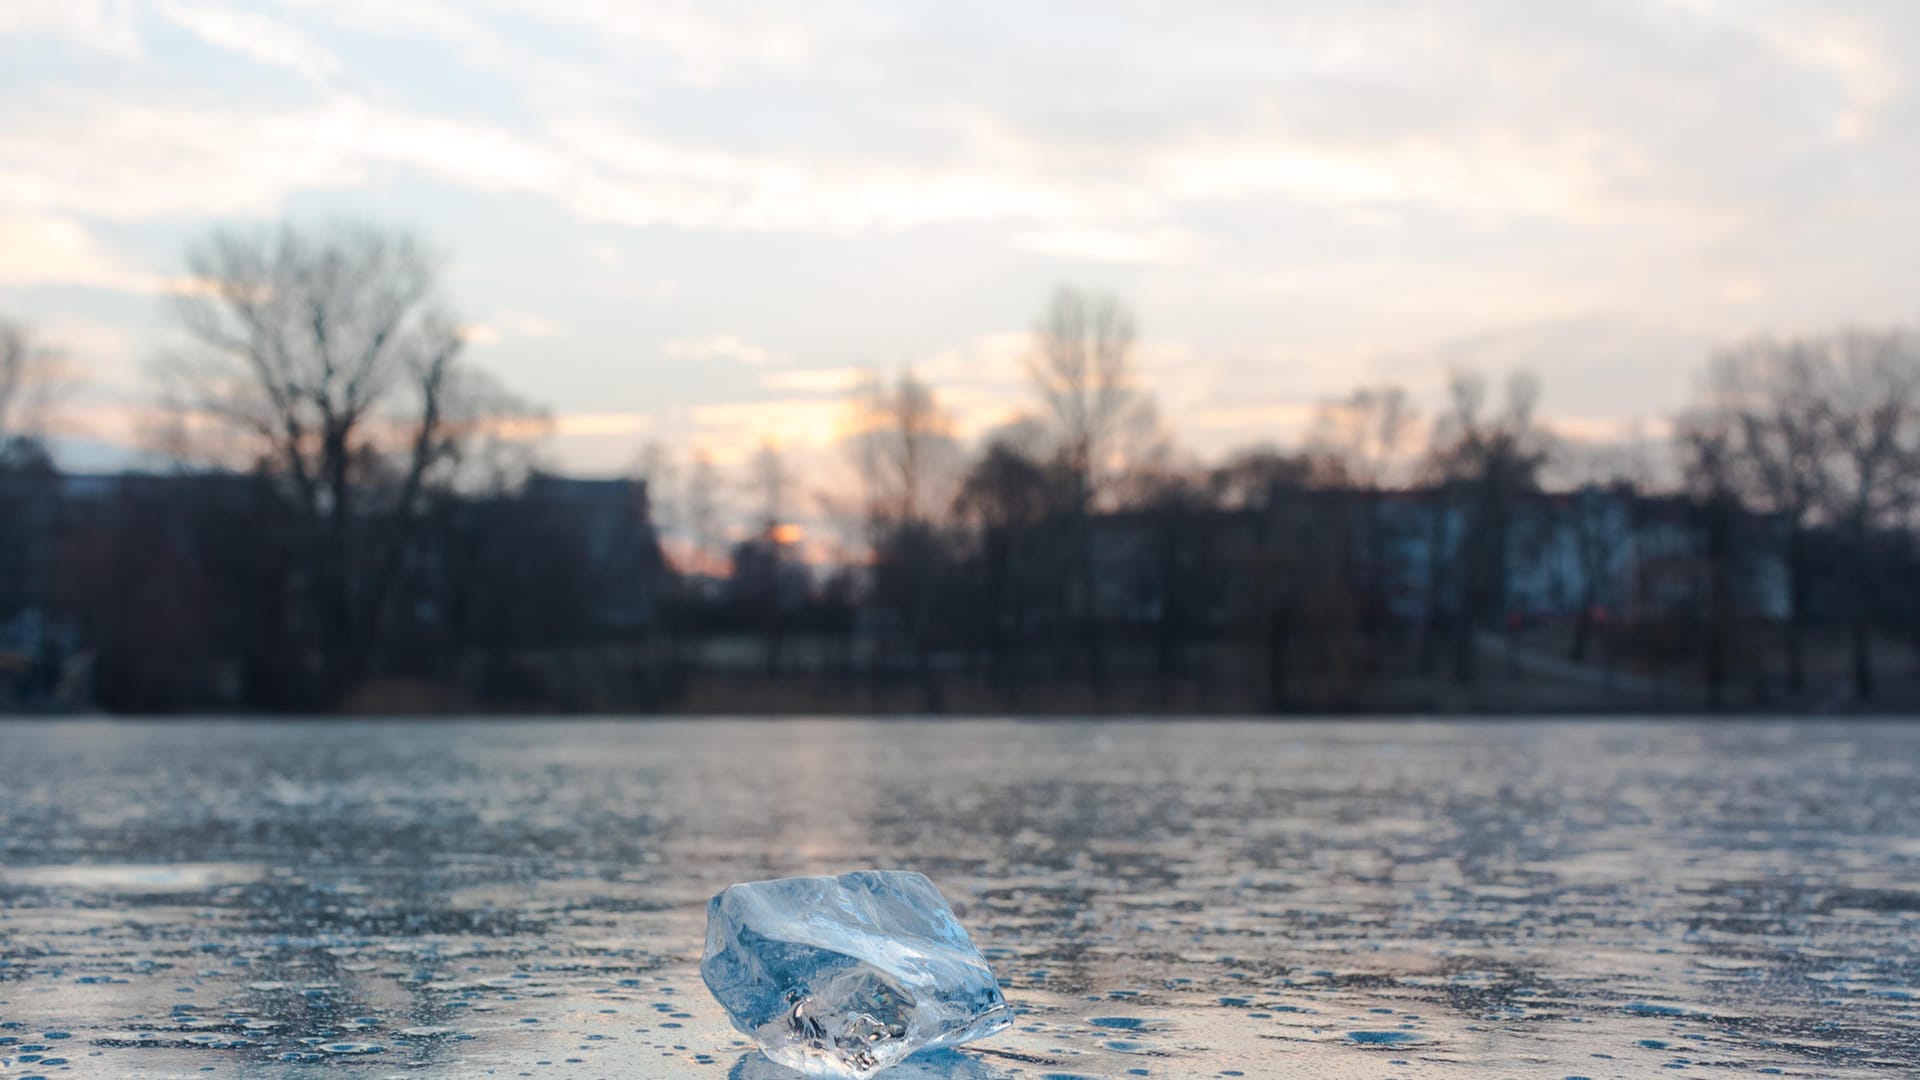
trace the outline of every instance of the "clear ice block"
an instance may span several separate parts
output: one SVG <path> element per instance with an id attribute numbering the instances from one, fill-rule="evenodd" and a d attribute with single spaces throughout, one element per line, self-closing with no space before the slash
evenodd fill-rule
<path id="1" fill-rule="evenodd" d="M 710 902 L 702 977 L 737 1029 L 754 1040 L 769 1059 L 815 1077 L 867 1078 L 923 1048 L 956 1045 L 1001 1031 L 1012 1023 L 1012 1014 L 987 964 L 936 887 L 923 874 L 900 871 L 861 871 L 833 877 L 792 878 L 730 886 Z"/>

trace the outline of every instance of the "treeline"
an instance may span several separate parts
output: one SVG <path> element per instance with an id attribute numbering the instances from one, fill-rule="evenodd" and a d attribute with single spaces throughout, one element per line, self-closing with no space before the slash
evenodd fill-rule
<path id="1" fill-rule="evenodd" d="M 60 357 L 20 323 L 0 324 L 0 704 L 124 710 L 1181 711 L 1899 707 L 1920 699 L 1920 531 L 1920 340 L 1901 330 L 1745 342 L 1710 359 L 1697 397 L 1654 438 L 1599 445 L 1558 437 L 1539 415 L 1537 381 L 1456 373 L 1443 406 L 1426 416 L 1402 388 L 1373 386 L 1326 403 L 1296 446 L 1257 446 L 1204 465 L 1179 452 L 1140 380 L 1133 315 L 1115 296 L 1060 289 L 1037 320 L 1026 366 L 1032 409 L 969 446 L 937 390 L 908 371 L 871 379 L 847 404 L 843 485 L 810 487 L 772 444 L 743 469 L 752 511 L 729 522 L 722 471 L 702 454 L 651 447 L 631 480 L 583 481 L 541 472 L 532 456 L 545 414 L 467 363 L 429 252 L 406 233 L 354 226 L 210 235 L 187 260 L 196 287 L 172 299 L 182 342 L 157 372 L 157 439 L 173 468 L 108 477 L 60 475 L 43 439 Z M 840 533 L 832 549 L 797 526 L 801 519 Z"/>

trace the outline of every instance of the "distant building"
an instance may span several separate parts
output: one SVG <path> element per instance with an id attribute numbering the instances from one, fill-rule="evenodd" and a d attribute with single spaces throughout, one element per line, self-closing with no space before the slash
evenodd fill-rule
<path id="1" fill-rule="evenodd" d="M 1469 528 L 1467 512 L 1444 488 L 1421 488 L 1381 492 L 1374 497 L 1349 489 L 1279 485 L 1255 508 L 1242 510 L 1196 507 L 1170 517 L 1147 508 L 1100 514 L 1092 524 L 1095 608 L 1102 621 L 1114 626 L 1155 624 L 1173 606 L 1189 631 L 1223 630 L 1257 591 L 1249 575 L 1263 575 L 1276 588 L 1313 588 L 1340 575 L 1347 587 L 1371 591 L 1363 601 L 1388 618 L 1410 625 L 1426 620 L 1435 601 L 1446 608 L 1456 600 L 1452 566 Z M 1504 591 L 1508 617 L 1549 620 L 1576 616 L 1588 605 L 1611 617 L 1663 617 L 1686 611 L 1702 595 L 1702 543 L 1694 504 L 1682 496 L 1652 496 L 1592 487 L 1569 492 L 1524 494 L 1513 501 L 1504 553 Z M 1786 614 L 1786 572 L 1774 523 L 1763 515 L 1744 514 L 1739 521 L 1741 561 L 1735 580 L 1735 608 L 1746 616 L 1778 621 Z"/>
<path id="2" fill-rule="evenodd" d="M 530 478 L 525 494 L 528 503 L 554 515 L 554 521 L 576 534 L 586 561 L 585 571 L 596 587 L 591 618 L 601 631 L 619 634 L 649 629 L 658 622 L 664 597 L 667 568 L 652 517 L 646 482 L 638 479 L 584 479 L 537 473 Z"/>
<path id="3" fill-rule="evenodd" d="M 1700 597 L 1701 541 L 1694 504 L 1685 498 L 1589 487 L 1561 493 L 1532 492 L 1514 500 L 1505 552 L 1505 591 L 1510 616 L 1552 618 L 1576 615 L 1587 602 L 1615 616 L 1662 616 L 1684 609 Z M 1469 527 L 1465 512 L 1440 489 L 1424 488 L 1388 493 L 1382 501 L 1382 528 L 1391 557 L 1384 572 L 1393 582 L 1391 609 L 1396 617 L 1415 621 L 1426 616 L 1431 591 L 1424 586 L 1438 569 L 1443 577 Z M 1748 615 L 1768 619 L 1784 619 L 1787 608 L 1785 567 L 1772 520 L 1749 512 L 1740 517 L 1742 563 L 1736 584 L 1736 608 Z"/>

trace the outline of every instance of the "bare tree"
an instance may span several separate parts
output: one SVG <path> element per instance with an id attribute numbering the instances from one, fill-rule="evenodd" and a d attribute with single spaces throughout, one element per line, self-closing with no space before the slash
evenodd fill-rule
<path id="1" fill-rule="evenodd" d="M 1318 452 L 1288 453 L 1266 443 L 1235 451 L 1208 472 L 1207 482 L 1210 499 L 1218 506 L 1231 510 L 1252 510 L 1268 506 L 1278 488 L 1342 487 L 1348 480 L 1339 461 L 1322 456 Z"/>
<path id="2" fill-rule="evenodd" d="M 1830 421 L 1821 397 L 1826 391 L 1826 356 L 1817 341 L 1757 339 L 1720 352 L 1710 364 L 1704 413 L 1716 415 L 1734 435 L 1738 481 L 1743 492 L 1762 510 L 1778 517 L 1786 531 L 1787 615 L 1785 623 L 1786 683 L 1789 693 L 1799 693 L 1805 686 L 1804 644 L 1813 572 L 1810 531 L 1830 489 Z"/>
<path id="3" fill-rule="evenodd" d="M 1106 693 L 1106 653 L 1100 622 L 1097 572 L 1091 514 L 1109 492 L 1110 479 L 1124 467 L 1128 442 L 1148 441 L 1155 426 L 1152 404 L 1139 386 L 1134 352 L 1136 329 L 1132 313 L 1117 297 L 1107 293 L 1087 294 L 1062 286 L 1055 293 L 1034 334 L 1034 349 L 1027 361 L 1027 373 L 1052 428 L 1055 453 L 1071 482 L 1075 561 L 1075 601 L 1087 675 L 1097 700 Z"/>
<path id="4" fill-rule="evenodd" d="M 31 359 L 36 351 L 26 328 L 0 318 L 0 442 L 12 436 L 15 404 L 27 380 Z"/>
<path id="5" fill-rule="evenodd" d="M 760 512 L 759 524 L 762 531 L 772 536 L 786 520 L 788 492 L 790 476 L 785 457 L 777 442 L 770 438 L 762 441 L 750 460 L 748 482 Z"/>
<path id="6" fill-rule="evenodd" d="M 872 377 L 857 391 L 852 404 L 852 430 L 847 444 L 866 491 L 866 515 L 871 526 L 894 527 L 924 524 L 949 502 L 960 451 L 951 416 L 941 404 L 934 390 L 908 369 L 890 383 Z"/>
<path id="7" fill-rule="evenodd" d="M 851 436 L 846 442 L 865 493 L 862 515 L 873 555 L 871 585 L 874 602 L 895 615 L 927 712 L 942 712 L 943 697 L 933 666 L 934 601 L 945 561 L 946 547 L 934 515 L 947 505 L 959 452 L 952 421 L 931 387 L 906 369 L 891 383 L 873 377 L 857 391 L 852 403 Z"/>
<path id="8" fill-rule="evenodd" d="M 1314 450 L 1340 462 L 1349 481 L 1363 488 L 1376 490 L 1390 487 L 1400 479 L 1420 417 L 1404 389 L 1390 384 L 1358 389 L 1345 398 L 1323 403 L 1317 411 L 1308 443 Z"/>
<path id="9" fill-rule="evenodd" d="M 639 450 L 630 469 L 631 476 L 644 486 L 651 521 L 657 534 L 665 541 L 682 539 L 681 532 L 684 522 L 681 515 L 680 494 L 676 489 L 678 466 L 670 449 L 660 441 L 649 439 Z"/>
<path id="10" fill-rule="evenodd" d="M 748 482 L 760 512 L 759 533 L 736 546 L 731 582 L 754 610 L 762 631 L 764 667 L 769 676 L 781 673 L 784 623 L 784 585 L 793 533 L 785 519 L 790 477 L 784 454 L 772 438 L 764 440 L 749 462 Z"/>
<path id="11" fill-rule="evenodd" d="M 1081 488 L 1081 498 L 1091 507 L 1105 492 L 1108 479 L 1119 469 L 1130 442 L 1139 442 L 1155 426 L 1152 404 L 1139 385 L 1135 352 L 1136 329 L 1132 313 L 1122 301 L 1110 293 L 1087 294 L 1062 286 L 1055 293 L 1034 334 L 1034 348 L 1027 360 L 1027 374 L 1051 422 L 1057 454 Z"/>
<path id="12" fill-rule="evenodd" d="M 1586 661 L 1600 612 L 1614 592 L 1623 566 L 1628 565 L 1627 552 L 1635 542 L 1633 523 L 1634 508 L 1641 492 L 1643 471 L 1636 446 L 1628 444 L 1563 444 L 1556 470 L 1569 486 L 1558 505 L 1572 545 L 1574 579 L 1571 598 L 1577 608 L 1574 631 L 1567 654 L 1569 662 Z"/>
<path id="13" fill-rule="evenodd" d="M 1027 639 L 1038 614 L 1059 602 L 1059 590 L 1075 563 L 1060 563 L 1047 525 L 1063 513 L 1072 496 L 1066 489 L 1071 485 L 1056 463 L 1051 464 L 1035 454 L 1017 431 L 992 439 L 961 481 L 953 506 L 954 516 L 977 532 L 980 586 L 967 613 L 977 618 L 986 653 L 990 681 L 1003 700 L 1010 701 L 1018 683 L 1014 677 L 1020 645 Z"/>
<path id="14" fill-rule="evenodd" d="M 365 674 L 426 499 L 477 466 L 499 479 L 509 458 L 500 448 L 538 424 L 538 414 L 461 360 L 462 336 L 437 296 L 438 262 L 413 235 L 366 225 L 338 224 L 309 231 L 286 225 L 273 232 L 216 231 L 191 250 L 187 263 L 201 287 L 175 298 L 177 319 L 191 345 L 170 357 L 162 372 L 190 451 L 205 451 L 228 464 L 246 462 L 278 478 L 302 525 L 290 540 L 305 579 L 323 665 L 323 695 L 338 696 Z"/>
<path id="15" fill-rule="evenodd" d="M 1464 683 L 1474 679 L 1475 634 L 1507 610 L 1508 595 L 1507 569 L 1516 535 L 1516 512 L 1519 496 L 1537 489 L 1539 472 L 1548 456 L 1547 434 L 1534 421 L 1540 383 L 1524 371 L 1510 376 L 1501 409 L 1489 412 L 1486 382 L 1474 373 L 1457 373 L 1451 382 L 1451 407 L 1435 422 L 1427 469 L 1458 506 L 1463 529 L 1449 561 L 1437 549 L 1428 551 L 1430 600 L 1438 600 L 1440 566 L 1449 562 L 1453 597 L 1453 635 L 1455 678 Z M 1429 541 L 1442 544 L 1444 530 L 1436 528 Z"/>
<path id="16" fill-rule="evenodd" d="M 53 566 L 53 544 L 59 489 L 55 467 L 44 442 L 46 408 L 59 359 L 53 351 L 37 344 L 27 327 L 0 318 L 0 623 L 22 610 L 46 607 Z M 0 702 L 7 696 L 5 681 L 0 679 Z"/>
<path id="17" fill-rule="evenodd" d="M 51 400 L 60 383 L 62 358 L 59 352 L 38 342 L 32 330 L 24 324 L 0 317 L 0 444 L 17 437 L 37 438 L 43 435 Z"/>
<path id="18" fill-rule="evenodd" d="M 689 552 L 690 569 L 709 575 L 718 537 L 718 511 L 715 499 L 719 479 L 711 456 L 705 449 L 695 448 L 687 473 L 682 515 Z"/>
<path id="19" fill-rule="evenodd" d="M 1355 550 L 1361 564 L 1352 578 L 1360 594 L 1360 626 L 1370 645 L 1377 646 L 1387 623 L 1388 594 L 1393 590 L 1390 578 L 1390 525 L 1384 512 L 1384 494 L 1403 478 L 1419 416 L 1403 388 L 1391 384 L 1356 390 L 1346 398 L 1321 404 L 1308 442 L 1318 456 L 1335 468 L 1359 494 L 1358 535 Z"/>
<path id="20" fill-rule="evenodd" d="M 1819 402 L 1825 409 L 1833 460 L 1831 482 L 1826 486 L 1833 520 L 1845 531 L 1851 551 L 1850 636 L 1853 684 L 1856 695 L 1865 700 L 1873 695 L 1872 621 L 1879 604 L 1879 578 L 1875 531 L 1889 522 L 1912 500 L 1914 460 L 1920 444 L 1920 338 L 1908 331 L 1855 331 L 1821 340 L 1828 391 Z"/>
<path id="21" fill-rule="evenodd" d="M 1698 544 L 1696 563 L 1701 569 L 1693 612 L 1704 625 L 1703 646 L 1704 668 L 1709 704 L 1717 709 L 1725 705 L 1725 687 L 1730 674 L 1735 620 L 1735 583 L 1739 560 L 1739 522 L 1744 510 L 1740 488 L 1742 434 L 1737 420 L 1722 410 L 1705 410 L 1683 415 L 1676 424 L 1675 435 L 1684 490 L 1692 505 Z"/>

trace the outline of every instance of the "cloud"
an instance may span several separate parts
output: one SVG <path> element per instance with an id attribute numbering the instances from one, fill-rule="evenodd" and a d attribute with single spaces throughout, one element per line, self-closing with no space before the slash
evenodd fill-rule
<path id="1" fill-rule="evenodd" d="M 39 340 L 63 354 L 74 380 L 83 383 L 100 382 L 123 383 L 138 374 L 138 345 L 133 334 L 126 328 L 64 313 L 59 313 L 35 322 L 34 330 Z"/>
<path id="2" fill-rule="evenodd" d="M 770 349 L 744 340 L 736 336 L 723 334 L 696 338 L 682 338 L 669 341 L 660 347 L 662 355 L 675 360 L 698 362 L 721 360 L 752 366 L 764 366 L 778 362 L 780 356 Z"/>
<path id="3" fill-rule="evenodd" d="M 242 11 L 220 5 L 178 0 L 164 0 L 155 7 L 162 15 L 208 44 L 265 66 L 286 70 L 313 84 L 327 84 L 339 77 L 346 68 L 339 57 L 291 25 L 254 12 Z"/>
<path id="4" fill-rule="evenodd" d="M 22 287 L 47 285 L 74 286 L 133 291 L 162 291 L 170 288 L 170 280 L 130 269 L 101 247 L 92 234 L 79 223 L 65 218 L 35 214 L 11 214 L 0 212 L 0 235 L 7 238 L 0 246 L 0 287 Z"/>
<path id="5" fill-rule="evenodd" d="M 519 311 L 506 311 L 496 317 L 495 322 L 506 332 L 520 336 L 545 338 L 558 334 L 561 330 L 554 322 L 541 316 Z"/>
<path id="6" fill-rule="evenodd" d="M 1202 440 L 1239 437 L 1357 380 L 1395 377 L 1425 392 L 1460 342 L 1478 342 L 1478 362 L 1540 367 L 1556 408 L 1607 414 L 1662 405 L 1699 340 L 1762 319 L 1803 324 L 1911 310 L 1906 236 L 1920 226 L 1915 81 L 1897 50 L 1920 33 L 1919 8 L 1854 0 L 1669 0 L 1627 5 L 1539 5 L 1517 1 L 1136 5 L 1114 13 L 942 11 L 830 0 L 803 13 L 756 2 L 461 0 L 154 0 L 150 2 L 0 1 L 0 30 L 40 56 L 0 105 L 0 286 L 71 285 L 154 293 L 179 284 L 143 270 L 134 248 L 203 218 L 271 217 L 312 207 L 411 208 L 441 235 L 493 234 L 527 243 L 528 267 L 491 267 L 474 343 L 567 335 L 570 364 L 622 360 L 636 301 L 656 320 L 672 379 L 657 400 L 672 422 L 746 448 L 770 424 L 805 439 L 832 428 L 845 385 L 845 356 L 913 356 L 970 433 L 985 430 L 1031 402 L 1020 372 L 1025 333 L 971 334 L 1018 320 L 1056 276 L 1119 287 L 1142 311 L 1144 372 L 1173 424 Z M 730 412 L 678 413 L 724 384 L 773 399 Z M 610 446 L 629 425 L 612 398 L 577 422 Z M 1578 324 L 1593 312 L 1632 312 L 1649 335 Z M 853 294 L 878 318 L 852 327 L 829 304 Z M 566 300 L 550 297 L 548 273 L 574 274 Z M 536 393 L 548 376 L 511 348 Z M 1574 329 L 1533 337 L 1509 329 L 1562 323 Z M 548 318 L 499 304 L 555 304 Z M 295 77 L 261 82 L 262 65 Z"/>
<path id="7" fill-rule="evenodd" d="M 310 107 L 135 105 L 104 98 L 58 101 L 9 125 L 0 148 L 0 204 L 125 221 L 165 216 L 276 212 L 294 192 L 357 187 L 381 168 L 399 166 L 478 192 L 531 194 L 551 200 L 586 221 L 727 231 L 839 233 L 961 223 L 1094 221 L 1137 216 L 1142 200 L 1120 184 L 1071 182 L 983 166 L 930 167 L 877 159 L 843 161 L 820 155 L 725 150 L 633 134 L 626 126 L 602 120 L 569 119 L 542 133 L 519 133 L 501 125 L 405 111 L 343 93 Z M 1171 233 L 1152 237 L 1164 246 Z"/>
<path id="8" fill-rule="evenodd" d="M 1027 404 L 1031 394 L 1022 363 L 1032 350 L 1032 334 L 1027 331 L 1000 331 L 979 335 L 960 345 L 940 349 L 916 359 L 909 365 L 917 376 L 931 384 L 954 421 L 956 434 L 963 438 L 974 438 L 1011 420 Z"/>
<path id="9" fill-rule="evenodd" d="M 1595 227 L 1624 220 L 1656 220 L 1678 227 L 1725 218 L 1712 204 L 1662 192 L 1655 160 L 1622 129 L 1565 121 L 1548 134 L 1520 126 L 1488 126 L 1421 137 L 1311 136 L 1270 118 L 1143 144 L 1119 137 L 1077 156 L 1032 130 L 974 111 L 933 110 L 921 125 L 965 131 L 961 146 L 933 155 L 909 142 L 852 153 L 804 144 L 772 148 L 718 138 L 671 137 L 636 125 L 628 115 L 575 108 L 534 127 L 420 111 L 342 91 L 330 91 L 310 105 L 274 108 L 241 102 L 129 105 L 121 99 L 65 97 L 11 123 L 0 156 L 0 202 L 59 213 L 129 219 L 164 215 L 274 212 L 295 192 L 353 187 L 394 166 L 480 192 L 529 194 L 554 202 L 585 221 L 723 231 L 849 233 L 963 224 L 1005 226 L 1006 243 L 1021 250 L 1085 261 L 1177 267 L 1207 258 L 1210 239 L 1180 219 L 1219 204 L 1286 203 L 1377 215 L 1383 207 L 1415 206 L 1486 221 L 1540 216 Z M 286 24 L 249 13 L 174 0 L 164 10 L 221 47 L 329 85 L 344 68 L 339 57 Z M 766 44 L 765 56 L 811 55 L 801 46 Z M 708 32 L 654 31 L 687 47 Z M 1834 47 L 1846 65 L 1860 66 L 1860 50 Z M 590 6 L 553 16 L 581 22 Z"/>
<path id="10" fill-rule="evenodd" d="M 1197 261 L 1206 244 L 1192 231 L 1173 227 L 1150 227 L 1142 229 L 1088 227 L 1033 230 L 1016 234 L 1011 242 L 1014 247 L 1040 254 L 1097 263 L 1146 264 L 1172 266 Z"/>
<path id="11" fill-rule="evenodd" d="M 40 36 L 55 39 L 70 47 L 103 53 L 122 60 L 138 60 L 143 54 L 135 19 L 135 5 L 127 0 L 11 0 L 0 6 L 0 37 Z"/>
<path id="12" fill-rule="evenodd" d="M 848 416 L 844 401 L 807 395 L 766 400 L 694 406 L 687 412 L 697 432 L 700 445 L 712 451 L 719 462 L 744 460 L 754 447 L 767 439 L 786 450 L 818 451 L 834 447 L 844 435 Z"/>
<path id="13" fill-rule="evenodd" d="M 1204 431 L 1215 438 L 1225 434 L 1236 439 L 1247 437 L 1276 440 L 1296 437 L 1306 431 L 1314 416 L 1317 406 L 1309 403 L 1283 402 L 1263 405 L 1220 405 L 1201 407 L 1182 414 L 1182 422 Z"/>
<path id="14" fill-rule="evenodd" d="M 570 437 L 643 436 L 657 427 L 658 419 L 653 413 L 635 411 L 617 412 L 602 412 L 563 413 L 552 418 L 550 429 L 554 435 Z"/>
<path id="15" fill-rule="evenodd" d="M 784 4 L 658 1 L 641 7 L 605 0 L 521 0 L 513 5 L 523 14 L 592 35 L 613 45 L 615 50 L 637 44 L 650 46 L 672 58 L 670 77 L 678 82 L 708 87 L 745 73 L 813 70 L 819 63 L 814 22 Z"/>
<path id="16" fill-rule="evenodd" d="M 347 186 L 366 177 L 366 160 L 348 152 L 365 124 L 365 112 L 351 105 L 293 113 L 243 107 L 214 110 L 129 104 L 96 97 L 88 101 L 56 103 L 10 124 L 0 142 L 0 203 L 24 210 L 115 220 L 275 213 L 291 192 Z"/>
<path id="17" fill-rule="evenodd" d="M 846 396 L 874 375 L 870 370 L 856 367 L 838 367 L 836 368 L 788 370 L 771 372 L 762 377 L 761 384 L 768 389 L 777 392 Z"/>
<path id="18" fill-rule="evenodd" d="M 612 68 L 657 72 L 671 83 L 708 88 L 741 77 L 770 73 L 813 72 L 822 64 L 816 21 L 780 4 L 662 0 L 639 6 L 605 0 L 494 0 L 488 5 L 449 0 L 289 0 L 311 18 L 360 33 L 429 38 L 456 51 L 465 62 L 478 69 L 520 81 L 538 98 L 543 91 L 563 90 L 578 103 L 595 99 L 594 81 L 604 87 Z M 501 27 L 539 26 L 546 51 L 529 46 L 522 35 L 503 33 Z M 556 62 L 554 45 L 572 44 L 570 62 Z"/>
<path id="19" fill-rule="evenodd" d="M 1015 248 L 1092 261 L 1179 266 L 1205 254 L 1205 238 L 1178 218 L 1207 204 L 1282 201 L 1377 215 L 1382 207 L 1420 206 L 1483 220 L 1537 216 L 1595 226 L 1653 215 L 1670 224 L 1713 214 L 1723 202 L 1661 181 L 1693 161 L 1658 153 L 1666 116 L 1638 114 L 1638 97 L 1576 97 L 1578 110 L 1562 108 L 1572 85 L 1666 28 L 1624 13 L 1555 20 L 1487 3 L 1459 3 L 1456 19 L 1424 19 L 1393 6 L 1262 19 L 1210 8 L 1184 23 L 1149 14 L 1102 31 L 1116 55 L 1069 70 L 1124 92 L 1117 117 L 1074 116 L 1069 130 L 1037 105 L 1057 96 L 1027 85 L 1043 69 L 1014 38 L 984 34 L 969 44 L 1011 61 L 1007 85 L 968 96 L 942 82 L 952 61 L 870 10 L 834 9 L 816 21 L 763 5 L 652 4 L 642 13 L 612 3 L 508 4 L 517 19 L 569 35 L 548 59 L 577 53 L 573 76 L 526 72 L 538 54 L 463 4 L 351 2 L 341 6 L 295 4 L 308 20 L 437 40 L 540 103 L 556 81 L 579 81 L 531 124 L 429 114 L 339 93 L 303 108 L 268 110 L 236 104 L 55 109 L 41 129 L 10 132 L 46 183 L 0 172 L 0 196 L 22 205 L 102 216 L 271 210 L 291 192 L 355 185 L 383 166 L 398 165 L 481 191 L 535 193 L 590 221 L 745 231 L 894 230 L 955 223 L 1004 224 Z M 738 124 L 707 125 L 713 134 L 674 138 L 622 111 L 591 106 L 592 92 L 628 85 L 635 69 L 618 52 L 637 45 L 674 57 L 673 71 L 702 85 L 774 71 L 810 86 L 832 85 L 850 65 L 888 92 L 815 121 L 895 136 L 845 148 L 838 139 L 796 140 L 779 147 L 729 134 Z M 1694 16 L 1725 21 L 1797 67 L 1838 81 L 1847 106 L 1830 120 L 1843 137 L 1860 138 L 1906 84 L 1864 18 L 1796 14 L 1730 15 L 1724 5 L 1695 4 Z M 287 21 L 194 0 L 168 0 L 158 10 L 216 46 L 327 86 L 349 67 L 342 57 Z M 1115 123 L 1130 111 L 1148 121 L 1153 97 L 1123 78 L 1129 59 L 1180 65 L 1203 112 L 1180 126 Z M 1679 94 L 1710 75 L 1656 56 L 1636 78 Z M 1710 95 L 1689 104 L 1689 113 L 1738 119 L 1748 103 Z M 1265 72 L 1241 59 L 1263 39 L 1283 43 L 1286 61 Z M 1414 126 L 1387 119 L 1395 101 Z M 1499 92 L 1497 109 L 1471 96 Z M 1793 129 L 1764 137 L 1784 146 Z M 1726 124 L 1726 139 L 1753 130 Z"/>
<path id="20" fill-rule="evenodd" d="M 1606 417 L 1602 418 L 1555 416 L 1548 419 L 1546 424 L 1557 437 L 1590 447 L 1602 447 L 1632 440 L 1657 441 L 1671 436 L 1672 423 L 1657 419 L 1650 422 L 1639 417 Z"/>
<path id="21" fill-rule="evenodd" d="M 1104 214 L 1132 214 L 1141 203 L 1123 184 L 1069 181 L 1012 167 L 1016 162 L 918 164 L 881 153 L 858 158 L 815 151 L 763 152 L 687 144 L 636 133 L 631 125 L 611 118 L 587 116 L 566 119 L 554 127 L 549 148 L 555 169 L 547 178 L 548 192 L 585 218 L 639 226 L 662 224 L 723 230 L 845 232 L 868 229 L 896 230 L 938 224 L 1014 221 L 1083 221 Z"/>
<path id="22" fill-rule="evenodd" d="M 470 346 L 485 347 L 497 344 L 510 337 L 523 338 L 544 338 L 553 336 L 559 332 L 559 326 L 546 318 L 524 312 L 510 310 L 501 312 L 491 319 L 484 322 L 469 324 L 461 328 L 461 339 Z"/>

